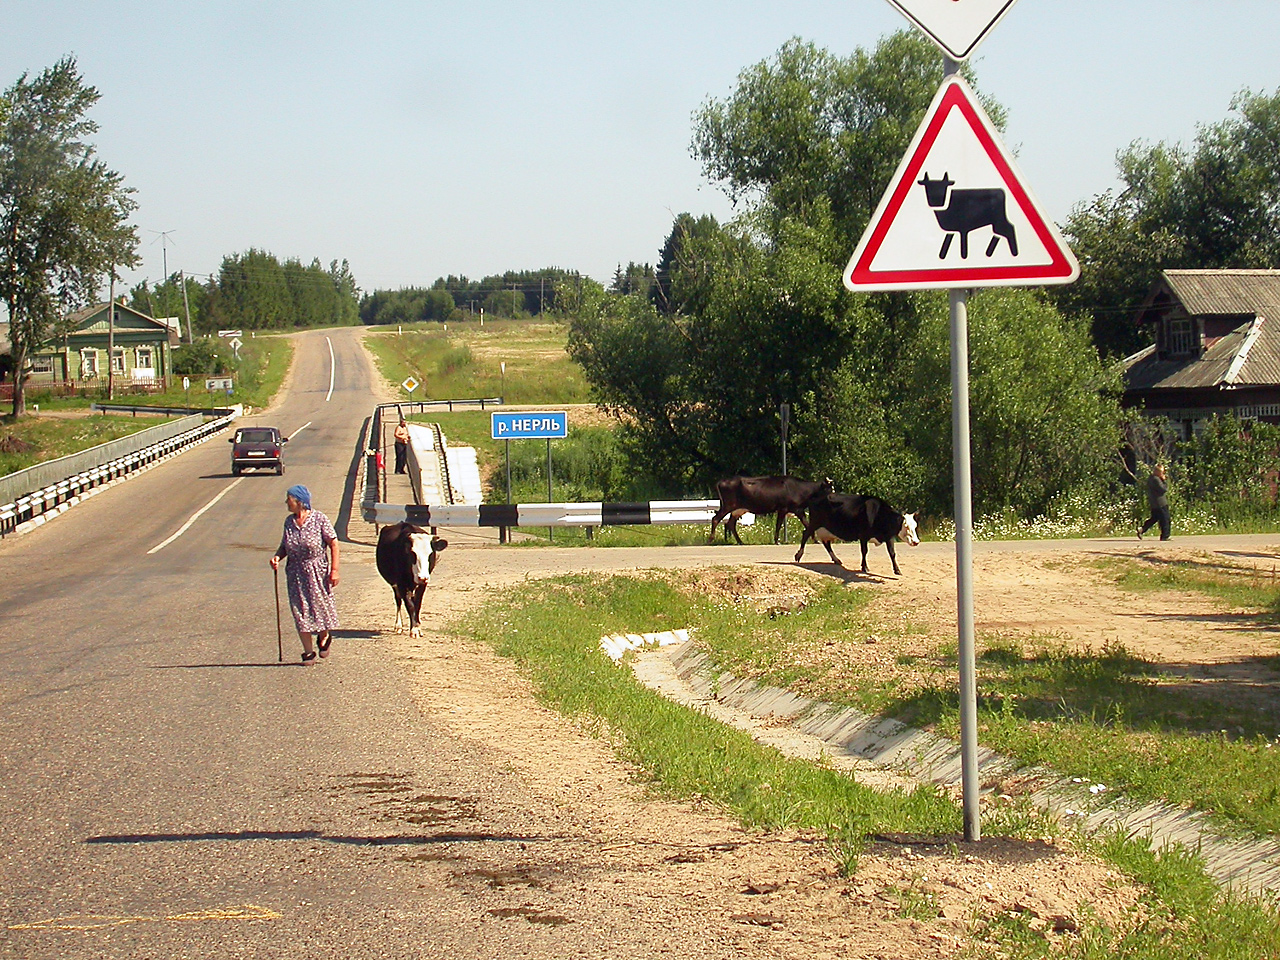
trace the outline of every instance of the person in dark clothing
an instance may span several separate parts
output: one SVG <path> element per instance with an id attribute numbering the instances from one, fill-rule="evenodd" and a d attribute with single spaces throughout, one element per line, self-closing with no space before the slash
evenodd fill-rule
<path id="1" fill-rule="evenodd" d="M 409 440 L 409 433 L 406 422 L 402 417 L 394 430 L 395 460 L 395 474 L 403 474 L 407 472 L 407 448 Z"/>
<path id="2" fill-rule="evenodd" d="M 1151 515 L 1138 529 L 1138 537 L 1141 541 L 1146 531 L 1154 524 L 1159 523 L 1162 542 L 1169 540 L 1171 523 L 1167 495 L 1167 482 L 1166 471 L 1163 463 L 1157 463 L 1147 481 L 1147 496 Z"/>

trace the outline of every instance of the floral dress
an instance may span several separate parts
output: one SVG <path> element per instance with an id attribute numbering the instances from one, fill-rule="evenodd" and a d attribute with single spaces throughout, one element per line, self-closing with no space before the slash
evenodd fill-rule
<path id="1" fill-rule="evenodd" d="M 329 562 L 327 545 L 336 539 L 336 533 L 328 517 L 319 511 L 311 510 L 300 528 L 292 515 L 286 518 L 281 544 L 275 555 L 287 558 L 286 570 L 289 600 L 297 629 L 301 632 L 313 633 L 336 629 L 339 624 L 329 578 Z"/>

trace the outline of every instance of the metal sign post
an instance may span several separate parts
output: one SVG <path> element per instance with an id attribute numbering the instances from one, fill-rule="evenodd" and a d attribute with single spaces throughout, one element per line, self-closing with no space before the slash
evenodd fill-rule
<path id="1" fill-rule="evenodd" d="M 971 467 L 968 370 L 967 290 L 950 290 L 950 320 L 953 451 L 953 487 L 955 522 L 959 680 L 963 806 L 965 840 L 975 842 L 981 839 L 977 758 L 976 663 L 973 604 Z"/>
<path id="2" fill-rule="evenodd" d="M 924 13 L 971 32 L 961 36 L 962 56 L 947 59 L 946 76 L 867 227 L 844 273 L 844 284 L 855 292 L 944 289 L 949 292 L 953 447 L 953 487 L 956 540 L 957 617 L 963 804 L 965 840 L 981 840 L 977 746 L 976 660 L 973 605 L 971 464 L 968 369 L 968 292 L 971 288 L 1071 283 L 1079 274 L 1079 265 L 1050 219 L 1041 212 L 995 129 L 959 72 L 960 62 L 1014 1 L 988 0 L 964 6 L 937 0 L 890 0 L 908 15 Z M 972 233 L 988 243 L 970 259 L 969 239 Z"/>

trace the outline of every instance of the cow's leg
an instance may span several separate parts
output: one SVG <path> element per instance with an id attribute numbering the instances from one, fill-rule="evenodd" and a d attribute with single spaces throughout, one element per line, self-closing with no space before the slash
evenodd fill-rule
<path id="1" fill-rule="evenodd" d="M 777 516 L 777 520 L 775 526 L 775 531 L 774 544 L 779 544 L 781 541 L 781 535 L 783 527 L 788 511 L 784 509 L 779 509 Z"/>
<path id="2" fill-rule="evenodd" d="M 861 541 L 862 563 L 861 570 L 864 575 L 869 573 L 867 562 L 868 541 L 865 539 Z"/>
<path id="3" fill-rule="evenodd" d="M 962 259 L 967 259 L 968 253 L 968 231 L 960 231 L 960 250 Z"/>
<path id="4" fill-rule="evenodd" d="M 945 259 L 954 235 L 953 233 L 948 232 L 945 236 L 939 255 L 939 259 Z"/>
<path id="5" fill-rule="evenodd" d="M 415 638 L 421 637 L 420 618 L 420 612 L 422 599 L 427 584 L 423 583 L 417 585 L 412 594 L 406 596 L 406 605 L 412 601 L 410 612 L 411 624 L 410 635 Z"/>
<path id="6" fill-rule="evenodd" d="M 800 546 L 795 557 L 795 563 L 800 561 L 807 543 L 814 533 L 806 523 Z"/>
<path id="7" fill-rule="evenodd" d="M 832 547 L 833 539 L 822 541 L 829 555 L 834 563 L 838 566 L 843 567 L 843 564 L 835 554 Z"/>
<path id="8" fill-rule="evenodd" d="M 402 608 L 402 592 L 399 586 L 393 586 L 393 595 L 395 599 L 396 607 L 396 620 L 393 630 L 397 633 L 401 631 L 402 627 L 401 606 Z"/>
<path id="9" fill-rule="evenodd" d="M 893 572 L 897 576 L 901 576 L 901 572 L 896 559 L 896 554 L 894 544 L 894 540 L 892 539 L 886 541 L 886 548 L 891 559 Z"/>
<path id="10" fill-rule="evenodd" d="M 738 529 L 738 520 L 745 511 L 739 510 L 733 510 L 726 519 L 724 524 L 725 538 L 726 544 L 728 542 L 730 531 L 738 544 L 743 545 Z"/>
<path id="11" fill-rule="evenodd" d="M 715 512 L 712 519 L 708 544 L 714 544 L 714 534 L 716 526 L 723 518 L 724 520 L 729 512 L 723 505 Z M 725 524 L 726 531 L 725 535 L 727 543 L 728 535 L 728 522 L 726 519 Z"/>

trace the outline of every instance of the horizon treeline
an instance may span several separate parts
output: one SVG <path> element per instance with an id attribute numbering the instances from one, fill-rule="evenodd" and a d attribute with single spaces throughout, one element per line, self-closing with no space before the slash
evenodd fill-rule
<path id="1" fill-rule="evenodd" d="M 176 272 L 153 287 L 145 280 L 130 289 L 130 306 L 153 317 L 179 317 L 185 325 L 189 309 L 192 332 L 198 335 L 215 333 L 218 329 L 269 329 L 353 325 L 359 322 L 359 289 L 347 261 L 333 261 L 326 269 L 317 257 L 305 265 L 295 257 L 282 262 L 271 253 L 251 248 L 247 253 L 224 256 L 218 275 L 202 281 Z"/>
<path id="2" fill-rule="evenodd" d="M 581 273 L 556 267 L 548 267 L 537 270 L 510 271 L 476 280 L 454 275 L 439 278 L 429 287 L 404 287 L 394 290 L 376 290 L 363 296 L 359 305 L 359 322 L 369 325 L 405 324 L 430 321 L 441 322 L 484 314 L 491 317 L 516 319 L 537 316 L 555 309 L 555 290 L 558 285 L 581 280 Z"/>

